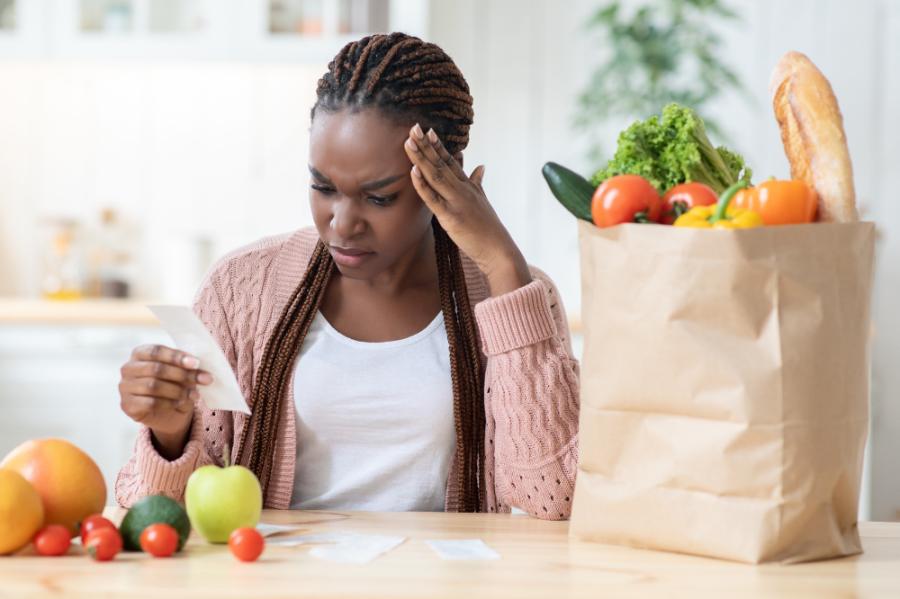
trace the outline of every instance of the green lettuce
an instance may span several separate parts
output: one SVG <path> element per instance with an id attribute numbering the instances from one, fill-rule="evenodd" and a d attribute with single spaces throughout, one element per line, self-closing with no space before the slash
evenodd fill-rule
<path id="1" fill-rule="evenodd" d="M 590 181 L 596 186 L 610 177 L 622 174 L 636 174 L 646 178 L 661 194 L 678 184 L 690 181 L 704 183 L 719 194 L 741 178 L 749 183 L 752 172 L 746 165 L 742 156 L 724 147 L 715 148 L 707 137 L 702 119 L 690 108 L 672 103 L 663 108 L 661 118 L 655 115 L 644 121 L 637 121 L 620 134 L 616 153 L 606 166 L 595 173 Z"/>

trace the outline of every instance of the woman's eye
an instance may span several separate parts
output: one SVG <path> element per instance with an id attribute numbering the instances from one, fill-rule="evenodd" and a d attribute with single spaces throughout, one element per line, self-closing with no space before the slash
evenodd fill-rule
<path id="1" fill-rule="evenodd" d="M 383 197 L 381 196 L 369 196 L 369 200 L 375 205 L 384 207 L 390 205 L 394 200 L 396 196 Z"/>
<path id="2" fill-rule="evenodd" d="M 315 184 L 311 184 L 311 188 L 316 191 L 328 195 L 334 193 L 334 189 L 329 187 Z"/>

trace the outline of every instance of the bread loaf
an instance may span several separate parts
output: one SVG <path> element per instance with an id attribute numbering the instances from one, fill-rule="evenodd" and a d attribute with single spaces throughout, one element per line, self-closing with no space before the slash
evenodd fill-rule
<path id="1" fill-rule="evenodd" d="M 829 82 L 807 56 L 798 52 L 788 52 L 778 62 L 772 74 L 769 89 L 787 157 L 790 163 L 792 178 L 803 180 L 814 188 L 819 196 L 819 220 L 829 222 L 852 222 L 858 220 L 851 163 L 839 107 Z"/>

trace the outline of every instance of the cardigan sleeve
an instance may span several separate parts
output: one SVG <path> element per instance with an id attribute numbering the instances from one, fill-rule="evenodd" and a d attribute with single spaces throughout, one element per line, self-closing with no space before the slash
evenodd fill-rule
<path id="1" fill-rule="evenodd" d="M 194 470 L 204 465 L 222 462 L 221 453 L 225 441 L 231 439 L 231 412 L 210 411 L 201 400 L 195 406 L 189 439 L 181 456 L 171 462 L 159 454 L 153 445 L 149 428 L 143 426 L 139 432 L 132 456 L 119 473 L 115 485 L 116 500 L 120 506 L 129 507 L 144 496 L 162 494 L 182 502 L 187 482 Z M 235 362 L 234 345 L 220 293 L 221 278 L 227 269 L 227 264 L 222 264 L 212 270 L 198 291 L 193 304 L 193 309 L 225 353 L 233 369 Z"/>
<path id="2" fill-rule="evenodd" d="M 546 275 L 532 268 L 533 281 L 517 290 L 480 302 L 474 309 L 487 361 L 485 375 L 485 395 L 486 417 L 494 421 L 494 433 L 486 448 L 494 454 L 495 487 L 498 505 L 514 506 L 542 519 L 566 519 L 570 515 L 578 455 L 579 365 L 573 354 L 565 312 L 556 287 Z"/>

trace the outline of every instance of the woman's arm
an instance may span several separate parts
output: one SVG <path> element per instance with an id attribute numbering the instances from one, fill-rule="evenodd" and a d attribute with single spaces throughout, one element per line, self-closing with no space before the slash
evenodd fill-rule
<path id="1" fill-rule="evenodd" d="M 539 518 L 558 520 L 570 516 L 578 455 L 579 366 L 573 355 L 565 312 L 556 287 L 548 277 L 539 271 L 533 269 L 531 283 L 513 291 L 483 301 L 474 308 L 487 360 L 485 379 L 486 417 L 494 422 L 493 438 L 486 439 L 487 451 L 492 451 L 494 459 L 494 481 L 498 511 L 500 504 L 518 507 Z"/>
<path id="2" fill-rule="evenodd" d="M 131 459 L 121 470 L 116 480 L 115 492 L 118 505 L 129 507 L 142 497 L 155 494 L 163 494 L 182 501 L 187 481 L 191 473 L 200 466 L 221 462 L 223 445 L 231 442 L 232 416 L 230 412 L 214 412 L 209 410 L 202 401 L 196 401 L 194 408 L 194 414 L 189 437 L 181 455 L 170 461 L 161 455 L 155 446 L 150 429 L 145 426 L 140 430 Z M 201 286 L 193 305 L 193 309 L 223 350 L 233 369 L 236 361 L 233 342 L 220 293 L 221 278 L 225 269 L 220 266 L 212 270 Z"/>

